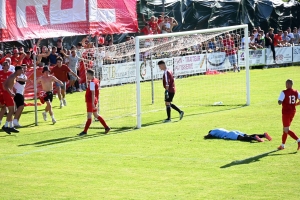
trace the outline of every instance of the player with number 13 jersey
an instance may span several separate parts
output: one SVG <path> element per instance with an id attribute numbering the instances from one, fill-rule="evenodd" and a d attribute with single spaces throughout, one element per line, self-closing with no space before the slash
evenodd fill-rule
<path id="1" fill-rule="evenodd" d="M 300 104 L 300 101 L 298 101 L 300 98 L 300 93 L 292 88 L 293 84 L 293 81 L 289 78 L 286 82 L 286 90 L 283 90 L 280 94 L 279 98 L 278 99 L 278 104 L 283 106 L 282 107 L 282 119 L 283 127 L 282 144 L 277 148 L 282 151 L 285 147 L 285 143 L 287 138 L 287 135 L 289 135 L 295 140 L 298 142 L 298 150 L 300 150 L 300 140 L 294 132 L 289 129 L 290 126 L 296 112 L 296 108 L 295 107 Z"/>

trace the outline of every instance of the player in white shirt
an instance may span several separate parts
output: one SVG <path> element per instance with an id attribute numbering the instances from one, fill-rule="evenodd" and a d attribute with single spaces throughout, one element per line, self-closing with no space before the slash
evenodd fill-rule
<path id="1" fill-rule="evenodd" d="M 14 117 L 13 123 L 15 127 L 21 127 L 20 123 L 19 125 L 19 120 L 21 116 L 22 112 L 24 108 L 24 92 L 27 80 L 28 80 L 26 75 L 25 74 L 27 69 L 27 65 L 25 64 L 22 65 L 22 66 L 24 73 L 17 77 L 14 85 L 15 93 L 14 99 L 15 105 L 17 109 Z"/>

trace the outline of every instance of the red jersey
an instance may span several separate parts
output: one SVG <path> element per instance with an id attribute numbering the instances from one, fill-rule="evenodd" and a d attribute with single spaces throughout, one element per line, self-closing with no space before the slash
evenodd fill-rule
<path id="1" fill-rule="evenodd" d="M 69 67 L 68 66 L 63 64 L 61 67 L 58 67 L 56 64 L 56 66 L 52 68 L 51 73 L 51 74 L 53 73 L 55 77 L 59 80 L 63 82 L 67 82 L 68 80 L 68 75 L 67 77 L 68 72 L 70 72 L 71 71 Z"/>
<path id="2" fill-rule="evenodd" d="M 282 91 L 278 100 L 282 101 L 282 114 L 294 114 L 296 112 L 296 108 L 295 107 L 298 99 L 300 99 L 300 95 L 298 91 L 293 89 L 287 89 Z"/>
<path id="3" fill-rule="evenodd" d="M 279 41 L 282 41 L 282 39 L 281 35 L 277 34 L 274 35 L 273 43 L 275 47 L 277 46 Z"/>
<path id="4" fill-rule="evenodd" d="M 172 72 L 169 71 L 169 70 L 165 70 L 167 71 L 164 71 L 163 80 L 163 85 L 165 89 L 168 84 L 169 87 L 168 91 L 171 93 L 175 93 L 175 85 L 174 78 Z"/>
<path id="5" fill-rule="evenodd" d="M 11 58 L 11 65 L 15 66 L 19 65 L 20 57 L 21 56 L 17 56 L 13 55 Z"/>
<path id="6" fill-rule="evenodd" d="M 158 23 L 154 21 L 153 22 L 151 21 L 148 23 L 152 30 L 154 34 L 156 34 L 158 29 Z"/>
<path id="7" fill-rule="evenodd" d="M 149 28 L 148 30 L 145 26 L 140 32 L 144 34 L 145 35 L 149 35 L 153 34 L 152 30 Z"/>
<path id="8" fill-rule="evenodd" d="M 90 81 L 88 81 L 87 86 L 85 97 L 85 101 L 91 103 L 92 101 L 92 91 L 95 91 L 94 96 L 95 94 L 94 102 L 95 100 L 94 104 L 97 104 L 99 97 L 99 93 L 100 81 L 96 78 L 94 78 Z"/>
<path id="9" fill-rule="evenodd" d="M 229 39 L 225 39 L 224 41 L 223 39 L 224 49 L 225 47 L 225 52 L 228 57 L 228 55 L 232 55 L 236 54 L 235 45 L 233 40 Z"/>
<path id="10" fill-rule="evenodd" d="M 30 58 L 25 57 L 22 62 L 22 64 L 26 64 L 28 66 L 26 67 L 31 67 L 33 63 L 32 59 Z"/>
<path id="11" fill-rule="evenodd" d="M 3 85 L 4 81 L 8 78 L 8 76 L 12 74 L 12 72 L 10 71 L 4 72 L 2 69 L 0 72 L 0 81 L 1 87 L 0 88 L 0 92 L 3 92 L 4 90 Z"/>

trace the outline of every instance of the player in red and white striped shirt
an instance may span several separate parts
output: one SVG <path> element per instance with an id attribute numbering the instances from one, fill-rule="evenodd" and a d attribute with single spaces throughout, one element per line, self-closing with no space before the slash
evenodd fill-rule
<path id="1" fill-rule="evenodd" d="M 94 117 L 98 119 L 105 129 L 105 133 L 107 133 L 110 131 L 110 127 L 108 127 L 104 119 L 98 114 L 97 110 L 97 106 L 99 97 L 100 81 L 96 78 L 94 76 L 94 71 L 90 69 L 88 69 L 86 75 L 88 82 L 86 91 L 85 98 L 87 109 L 87 119 L 84 130 L 80 133 L 77 135 L 82 136 L 86 135 L 92 121 L 92 115 L 93 113 Z"/>

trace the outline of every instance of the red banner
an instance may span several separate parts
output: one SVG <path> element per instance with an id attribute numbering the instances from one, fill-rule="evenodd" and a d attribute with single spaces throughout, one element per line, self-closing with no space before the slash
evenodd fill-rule
<path id="1" fill-rule="evenodd" d="M 62 36 L 67 36 L 91 34 L 97 31 L 108 34 L 119 33 L 137 32 L 138 28 L 136 9 L 136 0 L 52 0 L 28 0 L 24 1 L 16 0 L 0 0 L 0 41 L 12 41 L 39 38 L 50 38 Z"/>

